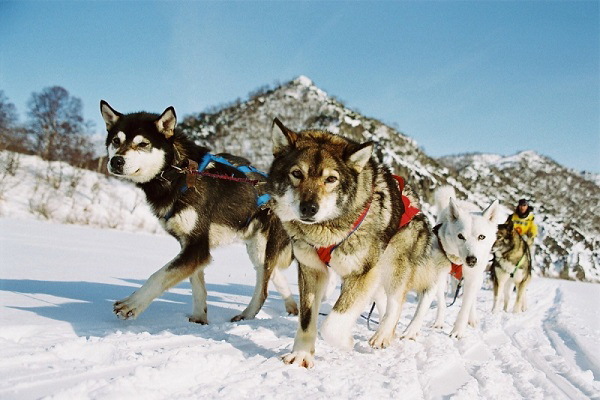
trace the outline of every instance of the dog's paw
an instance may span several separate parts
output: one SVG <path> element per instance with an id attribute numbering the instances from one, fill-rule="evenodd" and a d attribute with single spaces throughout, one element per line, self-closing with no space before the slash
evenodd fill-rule
<path id="1" fill-rule="evenodd" d="M 291 364 L 300 366 L 309 369 L 314 367 L 314 358 L 312 354 L 306 351 L 295 351 L 282 357 L 283 362 L 286 364 Z"/>
<path id="2" fill-rule="evenodd" d="M 249 320 L 253 319 L 253 317 L 249 317 L 245 316 L 242 312 L 242 314 L 237 315 L 232 318 L 231 318 L 230 322 L 237 322 L 245 320 Z"/>
<path id="3" fill-rule="evenodd" d="M 479 324 L 480 321 L 478 317 L 474 317 L 476 318 L 470 318 L 468 322 L 468 325 L 474 328 L 476 328 Z"/>
<path id="4" fill-rule="evenodd" d="M 113 310 L 117 317 L 124 320 L 135 319 L 146 307 L 139 304 L 132 300 L 135 294 L 125 299 L 121 300 L 115 302 L 113 306 Z"/>
<path id="5" fill-rule="evenodd" d="M 285 306 L 286 310 L 289 315 L 298 315 L 299 312 L 298 307 L 295 301 L 291 297 L 285 300 Z"/>
<path id="6" fill-rule="evenodd" d="M 369 340 L 369 344 L 372 348 L 377 349 L 383 349 L 389 347 L 392 342 L 393 338 L 394 340 L 394 335 L 385 335 L 378 332 L 376 332 Z"/>
<path id="7" fill-rule="evenodd" d="M 451 332 L 449 337 L 459 339 L 464 338 L 466 329 L 462 328 L 459 328 L 455 326 Z"/>
<path id="8" fill-rule="evenodd" d="M 444 321 L 435 321 L 432 325 L 431 327 L 434 329 L 438 329 L 441 330 L 445 328 L 445 324 Z"/>
<path id="9" fill-rule="evenodd" d="M 189 322 L 198 324 L 203 325 L 208 325 L 209 323 L 206 315 L 202 316 L 196 316 L 192 315 L 188 317 Z"/>
<path id="10" fill-rule="evenodd" d="M 411 328 L 410 326 L 401 334 L 400 339 L 416 340 L 418 335 L 419 335 L 419 329 Z"/>

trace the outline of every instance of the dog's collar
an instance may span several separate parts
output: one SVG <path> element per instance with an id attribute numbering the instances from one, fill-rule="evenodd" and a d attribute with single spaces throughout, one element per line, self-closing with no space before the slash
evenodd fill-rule
<path id="1" fill-rule="evenodd" d="M 441 240 L 439 236 L 439 230 L 442 225 L 441 223 L 433 227 L 433 232 L 437 239 L 439 247 L 441 251 L 446 258 L 451 264 L 451 269 L 450 274 L 454 276 L 459 282 L 462 278 L 462 264 L 456 264 L 451 261 L 446 252 L 444 248 Z"/>

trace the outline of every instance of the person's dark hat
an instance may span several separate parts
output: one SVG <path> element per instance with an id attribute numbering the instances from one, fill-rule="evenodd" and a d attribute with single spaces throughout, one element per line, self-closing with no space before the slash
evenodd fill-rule
<path id="1" fill-rule="evenodd" d="M 524 205 L 528 205 L 528 201 L 525 199 L 520 199 L 518 203 L 519 206 Z"/>

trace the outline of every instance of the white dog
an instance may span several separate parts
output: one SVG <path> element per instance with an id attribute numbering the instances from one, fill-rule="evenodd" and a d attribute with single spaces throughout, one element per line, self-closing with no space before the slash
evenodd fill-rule
<path id="1" fill-rule="evenodd" d="M 462 305 L 450 336 L 460 338 L 465 335 L 467 324 L 476 327 L 478 322 L 475 304 L 477 294 L 483 283 L 484 273 L 491 256 L 491 249 L 496 239 L 497 225 L 496 221 L 500 212 L 497 199 L 482 213 L 474 204 L 464 201 L 455 201 L 456 196 L 453 187 L 445 186 L 436 190 L 435 197 L 435 204 L 439 213 L 434 230 L 436 237 L 433 242 L 430 261 L 426 268 L 428 273 L 438 275 L 435 279 L 430 279 L 435 283 L 422 293 L 415 315 L 403 335 L 404 338 L 415 339 L 422 325 L 424 317 L 431 304 L 434 296 L 437 291 L 438 309 L 434 327 L 443 328 L 446 304 L 444 294 L 447 275 L 451 270 L 462 270 L 462 275 L 464 279 L 464 291 Z"/>

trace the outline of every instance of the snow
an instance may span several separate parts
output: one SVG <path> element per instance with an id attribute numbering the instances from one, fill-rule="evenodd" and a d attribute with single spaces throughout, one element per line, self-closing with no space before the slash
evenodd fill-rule
<path id="1" fill-rule="evenodd" d="M 444 331 L 425 327 L 417 341 L 395 341 L 389 349 L 374 351 L 366 343 L 371 334 L 364 319 L 359 319 L 353 333 L 357 344 L 351 352 L 338 351 L 319 339 L 316 346 L 316 366 L 310 370 L 284 364 L 279 358 L 291 349 L 298 318 L 285 315 L 283 300 L 273 289 L 256 320 L 233 323 L 227 321 L 245 307 L 253 292 L 254 272 L 242 245 L 238 244 L 216 250 L 207 272 L 209 326 L 188 323 L 186 315 L 191 311 L 191 287 L 186 281 L 155 300 L 137 320 L 121 321 L 112 314 L 112 302 L 128 295 L 178 252 L 178 245 L 171 237 L 5 217 L 0 220 L 0 399 L 73 398 L 106 399 L 134 398 L 157 399 L 175 398 L 254 399 L 377 399 L 381 398 L 424 399 L 452 398 L 457 399 L 568 399 L 600 398 L 600 309 L 600 287 L 596 284 L 535 278 L 528 289 L 529 310 L 520 315 L 502 313 L 491 316 L 492 292 L 485 288 L 479 293 L 477 307 L 482 320 L 478 329 L 470 328 L 464 340 L 449 339 L 448 334 L 462 299 L 449 309 Z M 410 295 L 397 330 L 404 330 L 415 309 L 416 298 Z M 294 265 L 285 272 L 297 298 L 296 272 Z M 322 307 L 324 312 L 331 310 L 331 299 Z M 433 322 L 435 312 L 430 311 L 427 322 Z"/>

